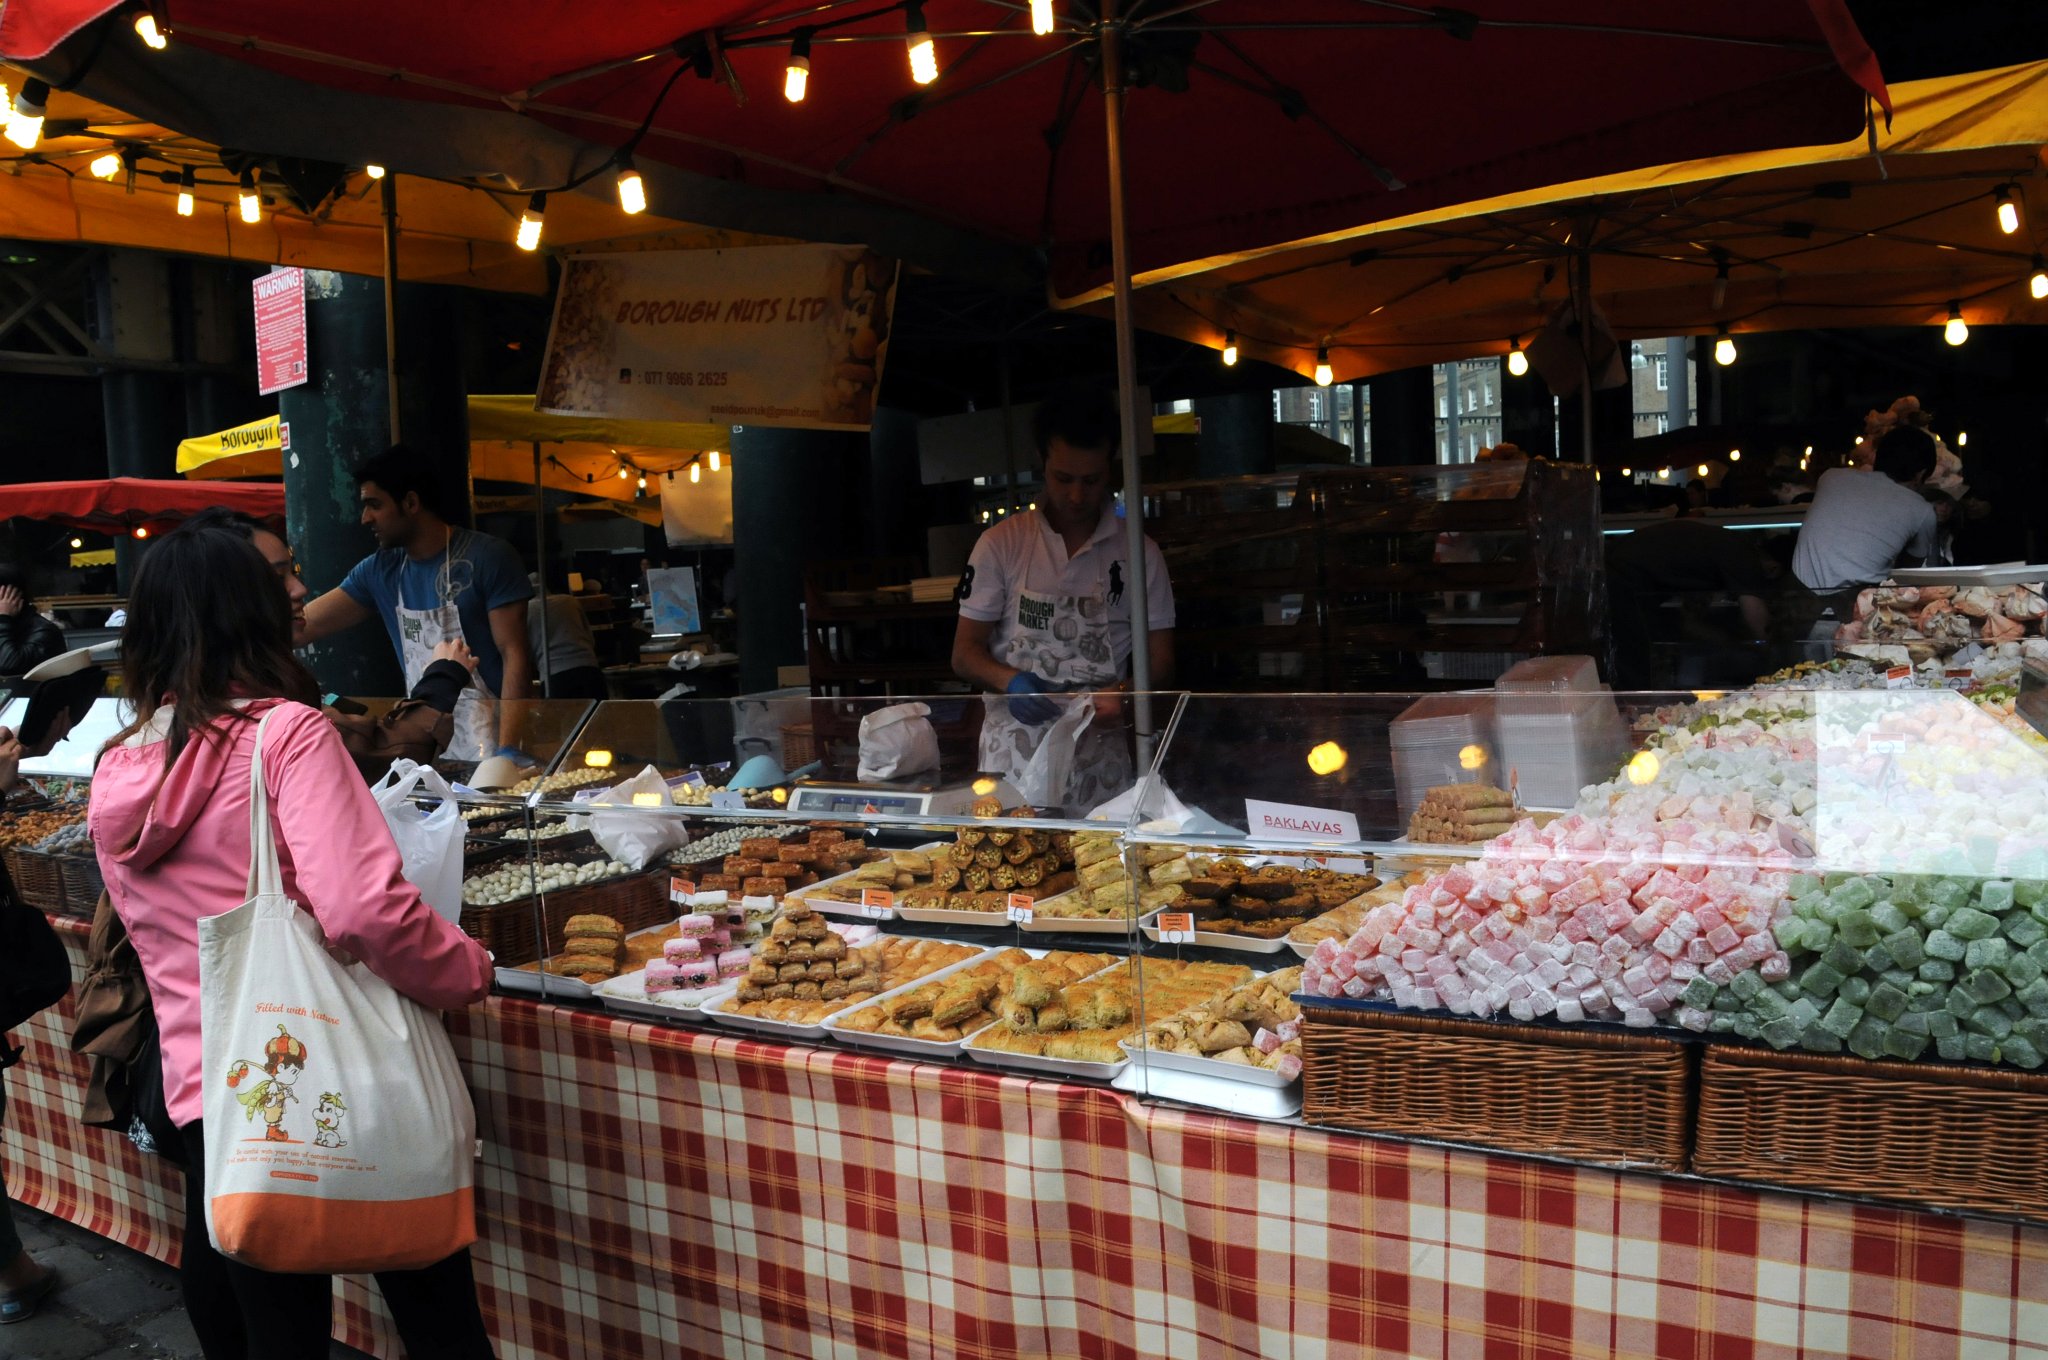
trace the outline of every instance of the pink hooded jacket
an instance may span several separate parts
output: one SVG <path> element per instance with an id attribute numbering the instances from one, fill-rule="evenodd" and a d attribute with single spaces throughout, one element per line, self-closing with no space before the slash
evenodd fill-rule
<path id="1" fill-rule="evenodd" d="M 203 1117 L 197 921 L 232 910 L 246 900 L 250 852 L 250 757 L 258 724 L 229 717 L 216 724 L 214 739 L 192 738 L 166 776 L 162 762 L 169 710 L 160 711 L 161 720 L 105 753 L 93 778 L 88 824 L 114 908 L 129 933 L 148 983 L 159 1027 L 168 1111 L 180 1127 Z M 493 972 L 484 948 L 429 908 L 401 872 L 401 858 L 379 810 L 333 726 L 317 710 L 287 701 L 257 701 L 245 710 L 253 718 L 275 706 L 264 739 L 264 767 L 286 893 L 314 916 L 329 942 L 359 959 L 395 989 L 428 1007 L 464 1006 L 486 995 Z"/>

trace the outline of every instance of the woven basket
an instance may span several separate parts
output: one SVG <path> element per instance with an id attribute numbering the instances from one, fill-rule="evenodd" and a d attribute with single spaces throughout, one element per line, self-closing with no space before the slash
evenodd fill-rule
<path id="1" fill-rule="evenodd" d="M 1947 1209 L 1976 1210 L 2048 1219 L 2048 1075 L 1940 1064 L 1908 1064 L 1714 1045 L 1703 1058 L 1694 1170 L 1701 1174 L 1897 1200 Z"/>
<path id="2" fill-rule="evenodd" d="M 1684 1171 L 1687 1163 L 1691 1063 L 1687 1045 L 1668 1039 L 1471 1022 L 1304 1004 L 1304 1120 L 1348 1129 L 1476 1144 L 1514 1152 L 1557 1156 L 1595 1163 Z"/>
<path id="3" fill-rule="evenodd" d="M 90 920 L 95 914 L 105 883 L 95 854 L 81 855 L 70 854 L 53 857 L 54 862 L 61 867 L 63 909 L 72 915 Z"/>
<path id="4" fill-rule="evenodd" d="M 486 907 L 464 907 L 459 918 L 462 929 L 485 945 L 499 966 L 518 966 L 540 958 L 536 919 L 545 916 L 548 954 L 562 951 L 565 926 L 572 916 L 598 913 L 616 919 L 628 933 L 665 922 L 675 914 L 668 897 L 667 868 L 655 873 L 645 873 L 545 894 L 537 913 L 534 898 Z"/>
<path id="5" fill-rule="evenodd" d="M 785 770 L 796 770 L 818 759 L 818 746 L 813 725 L 809 723 L 782 726 L 782 763 Z"/>
<path id="6" fill-rule="evenodd" d="M 26 848 L 10 848 L 6 853 L 6 863 L 19 900 L 44 911 L 64 911 L 64 893 L 61 868 L 54 857 Z"/>

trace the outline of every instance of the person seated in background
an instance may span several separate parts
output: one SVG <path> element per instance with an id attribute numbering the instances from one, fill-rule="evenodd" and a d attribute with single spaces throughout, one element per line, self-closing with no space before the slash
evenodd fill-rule
<path id="1" fill-rule="evenodd" d="M 1805 606 L 1816 621 L 1833 610 L 1828 629 L 1849 618 L 1856 591 L 1884 581 L 1895 565 L 1916 566 L 1933 556 L 1938 542 L 1938 516 L 1920 490 L 1937 467 L 1935 440 L 1923 430 L 1902 424 L 1889 430 L 1876 443 L 1874 471 L 1841 466 L 1823 474 L 1800 532 L 1793 560 L 1793 572 L 1810 597 Z"/>
<path id="2" fill-rule="evenodd" d="M 0 564 L 0 676 L 19 676 L 66 650 L 63 629 L 38 611 L 28 585 L 26 572 L 17 564 Z"/>
<path id="3" fill-rule="evenodd" d="M 554 590 L 543 591 L 538 572 L 528 576 L 536 594 L 527 603 L 528 645 L 546 685 L 537 691 L 552 699 L 572 698 L 602 701 L 610 697 L 596 651 L 595 639 L 579 602 L 573 594 Z M 543 637 L 543 608 L 546 627 Z"/>

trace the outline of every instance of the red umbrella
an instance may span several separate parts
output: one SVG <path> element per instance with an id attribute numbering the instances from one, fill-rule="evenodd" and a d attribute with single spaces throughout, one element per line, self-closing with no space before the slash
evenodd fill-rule
<path id="1" fill-rule="evenodd" d="M 0 485 L 0 518 L 19 517 L 60 524 L 70 528 L 119 535 L 141 530 L 149 534 L 167 532 L 181 520 L 217 504 L 262 519 L 281 518 L 285 512 L 284 488 L 278 484 L 241 484 L 124 478 L 93 481 L 31 483 Z"/>
<path id="2" fill-rule="evenodd" d="M 617 0 L 596 10 L 585 0 L 363 0 L 338 19 L 332 8 L 242 0 L 169 0 L 170 50 L 145 54 L 123 32 L 100 53 L 85 35 L 50 66 L 96 61 L 80 89 L 184 131 L 291 155 L 481 180 L 525 192 L 605 185 L 636 156 L 655 210 L 752 230 L 861 240 L 888 251 L 876 205 L 1044 254 L 1053 290 L 1069 294 L 1114 279 L 1128 504 L 1139 503 L 1128 285 L 1130 274 L 1555 182 L 1708 154 L 1842 140 L 1862 125 L 1868 98 L 1887 99 L 1875 61 L 1840 0 L 1725 0 L 1673 9 L 1627 0 L 1468 0 L 1463 8 L 1377 0 L 903 0 Z M 0 53 L 34 62 L 108 0 L 10 0 L 0 12 Z M 802 102 L 786 99 L 786 72 L 801 57 L 809 69 Z M 525 117 L 516 135 L 476 114 L 509 107 Z M 252 89 L 252 66 L 305 84 Z M 583 140 L 582 156 L 547 140 L 540 126 Z M 1140 518 L 1130 516 L 1132 562 L 1142 563 Z M 1142 582 L 1132 626 L 1144 629 Z"/>

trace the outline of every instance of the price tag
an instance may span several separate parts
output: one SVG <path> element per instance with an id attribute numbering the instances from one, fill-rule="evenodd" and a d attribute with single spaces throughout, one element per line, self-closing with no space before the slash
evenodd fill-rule
<path id="1" fill-rule="evenodd" d="M 675 904 L 684 904 L 697 892 L 697 885 L 689 879 L 681 876 L 671 876 L 669 883 L 669 894 L 671 902 Z"/>
<path id="2" fill-rule="evenodd" d="M 745 810 L 744 794 L 740 792 L 722 790 L 711 793 L 709 806 L 716 809 Z"/>
<path id="3" fill-rule="evenodd" d="M 1909 687 L 1912 679 L 1912 668 L 1908 666 L 1892 666 L 1885 671 L 1885 688 L 1890 689 L 1897 689 Z"/>
<path id="4" fill-rule="evenodd" d="M 1010 922 L 1021 925 L 1029 924 L 1034 920 L 1035 899 L 1026 894 L 1012 893 L 1007 896 L 1007 917 Z"/>
<path id="5" fill-rule="evenodd" d="M 1887 755 L 1896 755 L 1905 753 L 1907 743 L 1901 739 L 1877 739 L 1870 741 L 1868 749 L 1872 754 Z"/>
<path id="6" fill-rule="evenodd" d="M 1968 690 L 1975 682 L 1974 672 L 1966 668 L 1958 669 L 1952 668 L 1945 671 L 1944 678 L 1945 685 L 1952 690 Z"/>
<path id="7" fill-rule="evenodd" d="M 1166 912 L 1157 917 L 1156 927 L 1161 942 L 1181 944 L 1194 942 L 1194 918 L 1190 912 Z"/>
<path id="8" fill-rule="evenodd" d="M 886 919 L 894 908 L 894 893 L 888 890 L 874 889 L 863 889 L 859 905 L 862 915 L 875 919 Z"/>

